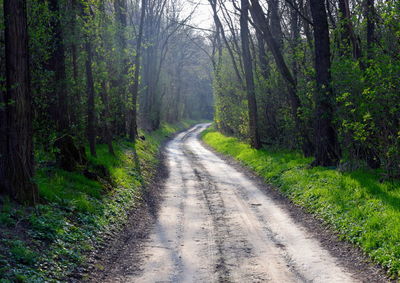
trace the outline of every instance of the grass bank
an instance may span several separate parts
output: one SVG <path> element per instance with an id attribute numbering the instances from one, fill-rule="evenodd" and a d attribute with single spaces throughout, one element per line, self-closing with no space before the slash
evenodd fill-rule
<path id="1" fill-rule="evenodd" d="M 219 152 L 233 157 L 252 169 L 269 183 L 272 184 L 295 203 L 306 208 L 310 212 L 317 215 L 331 226 L 339 233 L 340 237 L 357 245 L 376 262 L 386 268 L 392 277 L 399 277 L 400 273 L 400 181 L 386 182 L 381 182 L 379 172 L 370 170 L 358 170 L 350 172 L 341 172 L 337 170 L 319 167 L 309 168 L 311 159 L 303 157 L 300 153 L 266 148 L 259 150 L 252 149 L 248 144 L 242 142 L 235 138 L 225 136 L 211 128 L 203 132 L 203 140 Z"/>
<path id="2" fill-rule="evenodd" d="M 136 144 L 126 141 L 114 142 L 115 156 L 109 154 L 106 145 L 97 145 L 97 157 L 89 157 L 90 165 L 104 165 L 110 173 L 112 185 L 88 179 L 79 172 L 68 172 L 51 165 L 38 167 L 36 181 L 40 190 L 41 204 L 33 208 L 22 207 L 4 198 L 0 198 L 0 282 L 51 282 L 62 281 L 78 267 L 85 262 L 85 254 L 94 248 L 95 244 L 101 242 L 104 236 L 109 231 L 124 223 L 127 219 L 127 212 L 142 200 L 143 188 L 153 177 L 156 172 L 159 161 L 157 157 L 161 144 L 174 133 L 192 125 L 195 121 L 187 121 L 174 125 L 163 125 L 160 130 L 145 135 L 145 140 L 139 139 Z"/>

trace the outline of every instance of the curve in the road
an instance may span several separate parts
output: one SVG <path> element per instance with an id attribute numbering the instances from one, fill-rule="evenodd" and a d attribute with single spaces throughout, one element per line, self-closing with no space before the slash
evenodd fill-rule
<path id="1" fill-rule="evenodd" d="M 200 124 L 180 134 L 166 145 L 167 165 L 170 173 L 165 185 L 164 200 L 150 236 L 142 249 L 142 267 L 139 272 L 126 276 L 120 281 L 129 282 L 262 282 L 266 281 L 277 282 L 357 282 L 357 276 L 346 269 L 299 224 L 295 222 L 285 210 L 260 190 L 254 182 L 202 145 L 198 138 L 199 133 L 206 128 L 209 124 Z"/>

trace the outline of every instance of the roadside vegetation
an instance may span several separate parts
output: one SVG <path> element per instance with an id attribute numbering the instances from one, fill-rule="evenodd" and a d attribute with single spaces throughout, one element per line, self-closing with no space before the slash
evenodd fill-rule
<path id="1" fill-rule="evenodd" d="M 5 197 L 0 198 L 0 282 L 51 282 L 65 279 L 79 266 L 85 263 L 86 256 L 110 231 L 122 226 L 127 221 L 127 212 L 141 202 L 145 186 L 153 178 L 159 164 L 158 153 L 161 144 L 174 133 L 191 125 L 193 121 L 187 120 L 178 124 L 163 124 L 160 129 L 149 134 L 141 132 L 142 138 L 137 140 L 135 144 L 126 140 L 122 140 L 114 142 L 115 157 L 107 151 L 107 145 L 102 144 L 96 145 L 97 157 L 89 157 L 88 167 L 95 167 L 101 165 L 105 167 L 109 173 L 109 177 L 90 179 L 78 171 L 68 172 L 50 164 L 45 160 L 41 160 L 35 180 L 39 189 L 40 202 L 34 207 L 28 207 L 19 205 Z"/>
<path id="2" fill-rule="evenodd" d="M 258 150 L 234 137 L 227 137 L 211 128 L 203 132 L 203 140 L 220 153 L 232 156 L 264 178 L 266 182 L 272 184 L 296 204 L 305 208 L 330 225 L 334 230 L 338 232 L 340 237 L 357 245 L 377 263 L 383 266 L 393 278 L 399 278 L 400 272 L 400 180 L 387 180 L 382 177 L 383 170 L 362 169 L 352 170 L 346 170 L 340 166 L 338 168 L 310 167 L 312 158 L 306 158 L 299 152 L 267 147 Z"/>

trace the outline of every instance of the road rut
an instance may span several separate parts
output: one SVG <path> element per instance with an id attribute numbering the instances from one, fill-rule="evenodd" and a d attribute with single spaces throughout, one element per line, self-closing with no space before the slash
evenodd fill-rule
<path id="1" fill-rule="evenodd" d="M 255 182 L 202 145 L 198 136 L 209 124 L 200 124 L 180 134 L 166 145 L 166 159 L 169 175 L 165 182 L 164 198 L 158 216 L 155 220 L 148 237 L 140 246 L 140 265 L 135 261 L 136 270 L 117 277 L 109 277 L 103 281 L 114 282 L 282 282 L 359 282 L 356 274 L 348 270 L 319 243 L 306 229 L 296 222 L 284 208 L 260 190 Z"/>

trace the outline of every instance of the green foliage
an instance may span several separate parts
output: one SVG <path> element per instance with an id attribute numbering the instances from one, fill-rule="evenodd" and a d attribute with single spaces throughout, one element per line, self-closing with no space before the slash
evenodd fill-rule
<path id="1" fill-rule="evenodd" d="M 123 225 L 127 219 L 127 211 L 141 201 L 144 186 L 153 178 L 159 161 L 157 155 L 161 144 L 175 132 L 188 127 L 195 122 L 187 120 L 175 125 L 165 124 L 157 131 L 149 134 L 145 133 L 145 140 L 139 139 L 135 144 L 123 140 L 114 143 L 115 156 L 110 155 L 106 145 L 101 144 L 97 146 L 97 157 L 89 157 L 91 165 L 102 165 L 109 169 L 114 186 L 112 189 L 99 182 L 90 180 L 78 172 L 68 172 L 49 166 L 39 168 L 35 179 L 39 187 L 42 204 L 36 206 L 34 210 L 18 206 L 14 203 L 5 198 L 0 200 L 1 204 L 0 217 L 0 282 L 51 282 L 64 281 L 69 274 L 78 266 L 85 262 L 85 254 L 104 239 L 102 235 Z"/>
<path id="2" fill-rule="evenodd" d="M 311 160 L 303 157 L 297 152 L 266 148 L 259 150 L 252 149 L 248 144 L 242 143 L 238 139 L 224 136 L 211 128 L 203 134 L 203 140 L 218 151 L 224 154 L 230 155 L 249 167 L 268 182 L 279 188 L 282 193 L 288 197 L 295 203 L 302 206 L 328 223 L 338 232 L 342 238 L 356 244 L 376 262 L 387 268 L 390 275 L 396 277 L 400 275 L 400 217 L 400 181 L 390 181 L 381 182 L 379 172 L 370 170 L 358 170 L 346 172 L 318 167 L 312 168 L 308 166 Z"/>
<path id="3" fill-rule="evenodd" d="M 382 55 L 376 57 L 371 65 L 366 70 L 361 70 L 359 64 L 350 59 L 344 59 L 336 61 L 333 66 L 332 70 L 334 78 L 334 87 L 337 94 L 338 107 L 337 118 L 343 145 L 348 149 L 348 153 L 351 159 L 365 159 L 372 155 L 387 171 L 392 177 L 399 177 L 400 163 L 399 123 L 400 103 L 399 97 L 400 89 L 400 78 L 398 74 L 400 73 L 400 65 L 388 56 Z"/>
<path id="4" fill-rule="evenodd" d="M 218 128 L 222 131 L 228 134 L 237 136 L 248 137 L 248 124 L 247 103 L 246 94 L 243 88 L 238 81 L 236 74 L 233 69 L 233 64 L 226 50 L 224 50 L 223 57 L 223 63 L 215 76 L 213 85 L 215 97 L 215 115 L 214 119 Z"/>
<path id="5" fill-rule="evenodd" d="M 333 1 L 337 13 L 333 14 L 335 25 L 330 26 L 331 80 L 333 95 L 328 99 L 333 109 L 334 128 L 339 140 L 344 162 L 353 168 L 383 168 L 387 179 L 400 177 L 400 55 L 400 5 L 395 1 L 374 1 L 371 18 L 373 29 L 368 30 L 365 5 L 351 5 L 350 17 L 344 19 L 340 17 L 339 1 Z M 312 37 L 312 31 L 305 28 L 296 29 L 283 23 L 295 23 L 298 19 L 296 13 L 286 13 L 292 9 L 282 5 L 280 23 L 288 36 L 275 39 L 282 42 L 281 53 L 288 71 L 295 82 L 295 91 L 301 105 L 295 114 L 292 109 L 293 101 L 289 92 L 287 75 L 283 76 L 279 71 L 272 52 L 267 47 L 265 52 L 258 46 L 261 42 L 259 38 L 254 38 L 254 47 L 252 51 L 252 62 L 254 66 L 257 104 L 258 108 L 258 124 L 261 140 L 264 144 L 292 149 L 301 149 L 303 136 L 308 136 L 313 142 L 315 123 L 321 117 L 315 117 L 316 79 L 315 63 L 314 44 Z M 215 114 L 216 127 L 223 133 L 244 139 L 248 136 L 248 124 L 246 99 L 242 83 L 238 80 L 230 57 L 225 48 L 220 63 L 214 76 Z M 294 116 L 299 116 L 300 127 L 296 126 Z M 234 59 L 241 65 L 239 58 Z M 371 35 L 368 43 L 367 34 Z"/>

